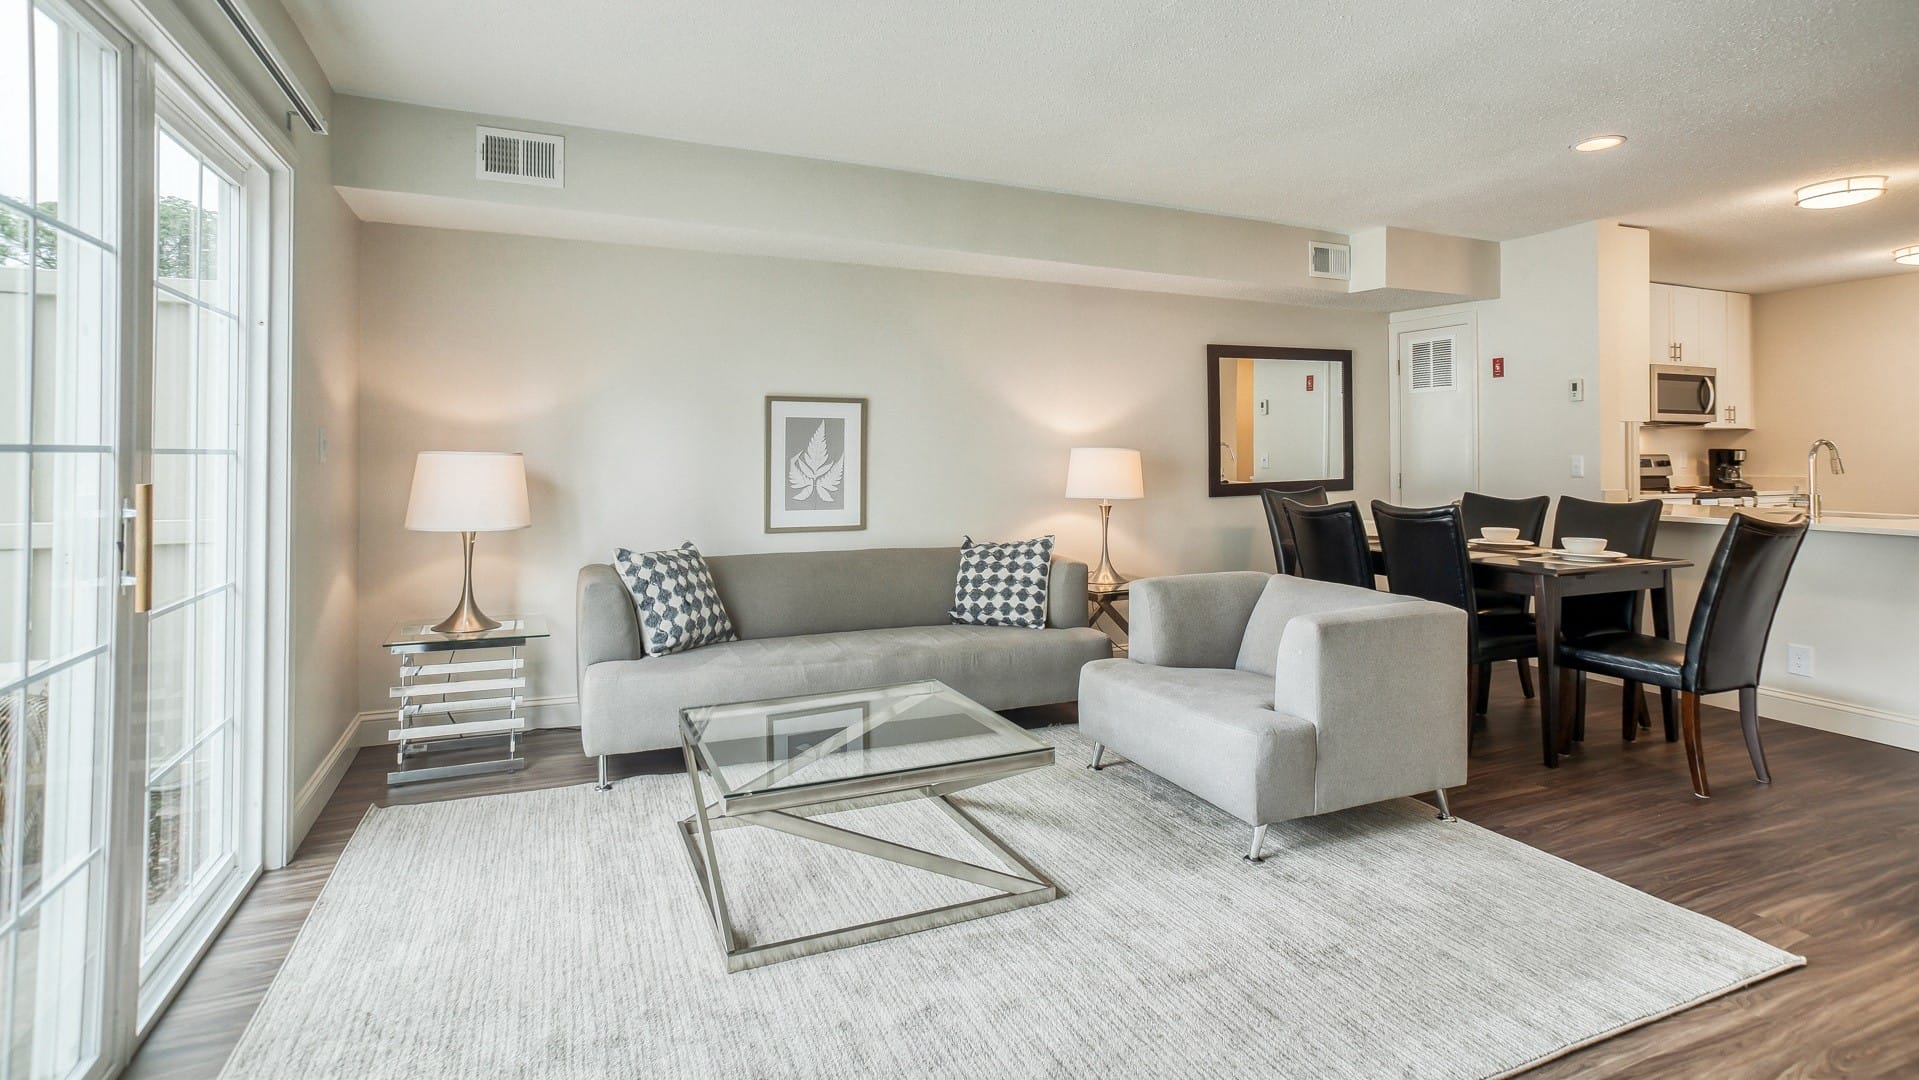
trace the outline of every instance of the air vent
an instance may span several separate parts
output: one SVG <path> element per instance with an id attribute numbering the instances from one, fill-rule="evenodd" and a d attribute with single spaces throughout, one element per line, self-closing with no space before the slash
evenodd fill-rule
<path id="1" fill-rule="evenodd" d="M 1312 277 L 1350 280 L 1350 246 L 1316 241 L 1309 241 L 1309 263 L 1308 274 Z"/>
<path id="2" fill-rule="evenodd" d="M 1414 392 L 1449 390 L 1455 388 L 1454 343 L 1452 338 L 1438 338 L 1414 343 L 1411 348 L 1409 391 Z"/>
<path id="3" fill-rule="evenodd" d="M 478 126 L 476 130 L 476 175 L 482 179 L 554 187 L 564 187 L 564 139 L 558 136 Z"/>

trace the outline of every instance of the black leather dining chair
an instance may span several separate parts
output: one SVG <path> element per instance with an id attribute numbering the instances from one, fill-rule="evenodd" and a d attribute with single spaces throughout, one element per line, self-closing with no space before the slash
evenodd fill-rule
<path id="1" fill-rule="evenodd" d="M 1459 503 L 1465 534 L 1469 539 L 1481 536 L 1484 527 L 1516 528 L 1521 539 L 1537 545 L 1543 537 L 1551 496 L 1542 496 L 1520 499 L 1507 499 L 1469 491 L 1464 493 Z M 1481 611 L 1526 612 L 1529 602 L 1527 596 L 1480 588 L 1476 593 Z M 1529 699 L 1535 696 L 1530 663 L 1521 659 L 1515 662 L 1524 696 Z M 1489 665 L 1479 673 L 1482 680 L 1490 679 L 1491 669 Z"/>
<path id="2" fill-rule="evenodd" d="M 1307 505 L 1289 499 L 1282 502 L 1282 511 L 1287 515 L 1294 536 L 1300 577 L 1371 589 L 1376 587 L 1364 522 L 1357 503 L 1349 501 L 1322 506 Z"/>
<path id="3" fill-rule="evenodd" d="M 1681 726 L 1695 795 L 1710 798 L 1699 730 L 1700 697 L 1704 694 L 1738 690 L 1744 737 L 1758 782 L 1771 783 L 1757 724 L 1757 689 L 1767 637 L 1794 560 L 1806 535 L 1806 523 L 1780 524 L 1737 513 L 1731 519 L 1707 569 L 1684 644 L 1632 632 L 1601 632 L 1562 643 L 1558 663 L 1577 672 L 1600 674 L 1677 691 L 1680 697 Z"/>
<path id="4" fill-rule="evenodd" d="M 1656 499 L 1633 502 L 1598 502 L 1567 496 L 1560 498 L 1553 528 L 1553 546 L 1563 548 L 1566 536 L 1605 538 L 1607 549 L 1638 557 L 1652 557 L 1663 504 Z M 1570 642 L 1601 633 L 1639 632 L 1642 607 L 1642 591 L 1569 596 L 1562 603 L 1560 616 L 1561 636 Z M 1650 725 L 1642 687 L 1630 679 L 1622 684 L 1622 736 L 1630 742 L 1640 727 Z M 1679 735 L 1674 708 L 1674 690 L 1661 690 L 1662 716 L 1667 741 L 1677 741 Z M 1583 741 L 1583 680 L 1569 697 L 1574 704 L 1573 739 Z"/>
<path id="5" fill-rule="evenodd" d="M 1289 500 L 1305 505 L 1322 506 L 1327 504 L 1327 490 L 1322 486 L 1314 486 L 1302 489 L 1287 491 L 1262 489 L 1260 493 L 1274 550 L 1275 564 L 1278 573 L 1298 576 L 1296 547 L 1289 520 L 1283 511 L 1283 502 Z"/>
<path id="6" fill-rule="evenodd" d="M 1484 611 L 1478 605 L 1460 506 L 1451 505 L 1427 509 L 1399 508 L 1376 500 L 1372 505 L 1390 592 L 1460 607 L 1468 614 L 1469 638 L 1468 657 L 1472 728 L 1482 726 L 1488 704 L 1489 686 L 1485 676 L 1491 664 L 1504 660 L 1524 660 L 1538 655 L 1537 630 L 1533 617 L 1524 611 Z"/>

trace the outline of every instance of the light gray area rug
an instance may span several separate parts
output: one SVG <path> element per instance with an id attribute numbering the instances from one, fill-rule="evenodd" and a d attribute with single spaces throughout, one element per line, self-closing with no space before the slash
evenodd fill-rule
<path id="1" fill-rule="evenodd" d="M 226 1077 L 1380 1077 L 1476 1077 L 1509 1074 L 1804 963 L 1739 931 L 1468 823 L 1443 824 L 1412 799 L 1274 827 L 1263 865 L 1241 861 L 1244 827 L 1131 764 L 1086 771 L 1089 746 L 1071 727 L 1039 733 L 1059 747 L 1059 765 L 968 791 L 955 799 L 1061 885 L 1054 903 L 727 976 L 675 823 L 693 807 L 685 777 L 632 777 L 604 794 L 585 786 L 371 811 L 346 850 L 286 962 L 226 1067 Z M 722 872 L 750 940 L 786 936 L 976 896 L 955 881 L 752 827 L 720 833 Z M 981 858 L 958 827 L 925 804 L 894 804 L 827 819 L 935 850 Z"/>

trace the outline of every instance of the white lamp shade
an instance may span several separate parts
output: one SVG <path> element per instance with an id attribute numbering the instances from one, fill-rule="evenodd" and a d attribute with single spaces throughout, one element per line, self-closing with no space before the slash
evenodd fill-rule
<path id="1" fill-rule="evenodd" d="M 1070 498 L 1113 500 L 1139 499 L 1143 497 L 1143 480 L 1140 454 L 1138 450 L 1118 448 L 1073 448 L 1070 453 L 1065 497 Z"/>
<path id="2" fill-rule="evenodd" d="M 523 456 L 518 453 L 429 451 L 418 454 L 405 521 L 408 531 L 484 532 L 520 529 L 531 525 Z"/>

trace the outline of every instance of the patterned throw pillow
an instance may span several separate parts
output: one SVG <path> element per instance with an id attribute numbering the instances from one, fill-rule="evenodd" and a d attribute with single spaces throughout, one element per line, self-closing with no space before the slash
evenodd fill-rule
<path id="1" fill-rule="evenodd" d="M 1044 629 L 1047 615 L 1047 589 L 1054 536 L 1048 536 L 1014 543 L 976 543 L 968 536 L 962 546 L 954 606 L 949 614 L 955 623 Z"/>
<path id="2" fill-rule="evenodd" d="M 736 639 L 736 635 L 705 560 L 694 544 L 689 541 L 676 550 L 636 553 L 624 548 L 617 550 L 613 563 L 635 599 L 645 654 L 663 655 Z"/>

